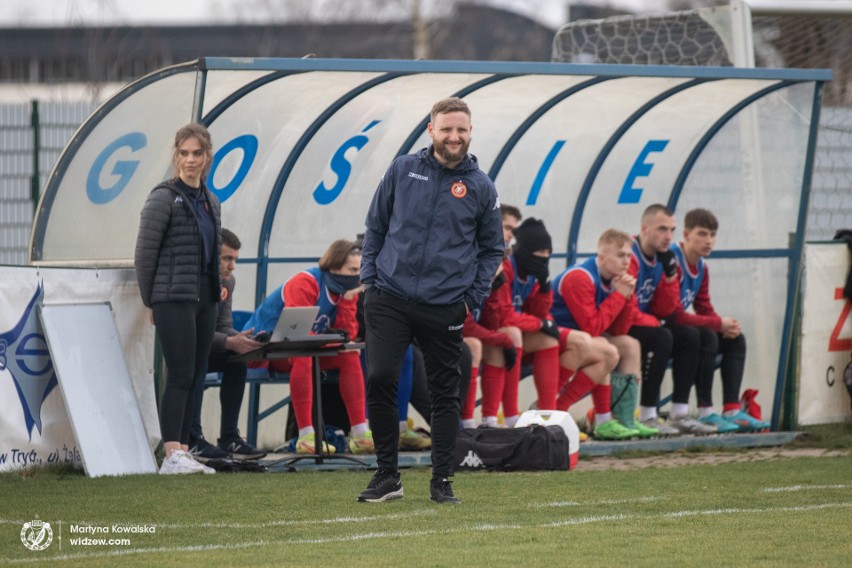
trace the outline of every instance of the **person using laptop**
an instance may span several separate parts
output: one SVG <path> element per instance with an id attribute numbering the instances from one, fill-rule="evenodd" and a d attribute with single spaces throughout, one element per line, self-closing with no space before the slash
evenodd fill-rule
<path id="1" fill-rule="evenodd" d="M 333 242 L 321 257 L 318 266 L 309 268 L 293 276 L 267 296 L 244 326 L 244 330 L 253 328 L 255 332 L 273 330 L 284 308 L 317 306 L 319 310 L 311 331 L 316 334 L 326 333 L 330 329 L 344 330 L 350 337 L 357 337 L 356 303 L 360 292 L 359 271 L 362 249 L 354 242 L 341 239 Z M 336 355 L 320 357 L 320 363 L 322 370 L 337 369 L 340 376 L 339 381 L 340 391 L 351 425 L 348 450 L 355 454 L 373 453 L 374 449 L 372 434 L 367 426 L 366 417 L 364 382 L 358 351 L 343 351 Z M 295 451 L 300 454 L 316 454 L 312 413 L 313 393 L 311 357 L 294 357 L 268 361 L 272 370 L 290 373 L 290 393 L 299 434 Z M 334 453 L 334 447 L 326 445 L 322 450 L 327 453 Z"/>
<path id="2" fill-rule="evenodd" d="M 258 459 L 267 455 L 239 436 L 238 419 L 244 395 L 247 373 L 246 362 L 230 360 L 233 355 L 245 353 L 259 348 L 263 345 L 252 338 L 252 331 L 238 332 L 233 328 L 232 301 L 235 284 L 234 272 L 241 245 L 239 238 L 228 229 L 222 227 L 221 236 L 220 272 L 222 284 L 216 329 L 206 371 L 222 372 L 222 379 L 219 395 L 221 406 L 220 435 L 216 447 L 205 440 L 201 424 L 201 414 L 204 390 L 204 374 L 196 380 L 195 393 L 195 406 L 189 444 L 191 453 L 196 460 L 232 458 L 246 460 Z"/>

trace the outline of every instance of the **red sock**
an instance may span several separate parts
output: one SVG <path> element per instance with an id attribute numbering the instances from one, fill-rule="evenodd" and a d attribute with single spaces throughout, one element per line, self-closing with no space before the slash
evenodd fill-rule
<path id="1" fill-rule="evenodd" d="M 552 410 L 556 409 L 557 388 L 559 377 L 558 346 L 553 347 L 535 352 L 533 358 L 533 376 L 538 396 L 538 409 L 543 410 Z"/>
<path id="2" fill-rule="evenodd" d="M 502 394 L 504 389 L 505 377 L 506 373 L 503 366 L 494 366 L 487 364 L 483 365 L 481 381 L 482 399 L 482 416 L 496 416 L 498 411 Z"/>
<path id="3" fill-rule="evenodd" d="M 366 422 L 366 413 L 364 379 L 358 352 L 347 352 L 329 358 L 329 366 L 336 365 L 339 370 L 339 388 L 342 399 L 346 408 L 348 417 L 351 425 L 360 424 Z"/>
<path id="4" fill-rule="evenodd" d="M 594 387 L 591 392 L 592 398 L 596 414 L 606 414 L 611 412 L 611 384 L 599 384 Z"/>
<path id="5" fill-rule="evenodd" d="M 581 371 L 578 371 L 559 397 L 557 403 L 557 408 L 561 410 L 566 410 L 582 398 L 588 393 L 593 390 L 596 385 L 594 381 Z"/>
<path id="6" fill-rule="evenodd" d="M 723 408 L 723 412 L 733 411 L 737 411 L 741 408 L 739 402 L 735 402 L 731 403 L 724 403 Z"/>
<path id="7" fill-rule="evenodd" d="M 477 393 L 478 374 L 479 370 L 478 367 L 471 367 L 471 375 L 470 382 L 465 401 L 463 401 L 461 412 L 461 419 L 466 420 L 472 419 L 476 405 Z"/>
<path id="8" fill-rule="evenodd" d="M 312 426 L 312 400 L 313 396 L 312 373 L 312 362 L 310 357 L 296 357 L 291 358 L 292 364 L 292 368 L 290 372 L 290 394 L 296 419 L 297 427 L 300 429 Z"/>
<path id="9" fill-rule="evenodd" d="M 564 390 L 575 372 L 574 370 L 570 369 L 560 366 L 559 371 L 559 375 L 558 392 L 561 394 Z"/>
<path id="10" fill-rule="evenodd" d="M 521 366 L 521 361 L 523 354 L 523 348 L 516 348 L 516 362 L 512 369 L 506 371 L 506 378 L 503 390 L 502 398 L 504 418 L 519 415 L 518 402 L 518 396 Z"/>

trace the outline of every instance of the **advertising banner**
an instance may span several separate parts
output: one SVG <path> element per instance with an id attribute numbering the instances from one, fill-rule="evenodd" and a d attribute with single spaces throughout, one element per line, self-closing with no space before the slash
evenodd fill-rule
<path id="1" fill-rule="evenodd" d="M 12 267 L 0 267 L 0 471 L 45 464 L 69 462 L 80 464 L 81 456 L 68 417 L 37 311 L 37 305 L 103 302 L 110 302 L 113 308 L 122 348 L 152 450 L 159 442 L 160 435 L 154 391 L 153 364 L 154 327 L 147 322 L 147 314 L 141 302 L 134 272 L 127 269 L 83 269 Z M 90 345 L 91 356 L 97 353 L 98 345 Z M 88 324 L 80 321 L 81 328 Z"/>
<path id="2" fill-rule="evenodd" d="M 852 302 L 843 296 L 843 290 L 850 267 L 850 254 L 845 244 L 819 244 L 807 243 L 806 248 L 806 284 L 804 289 L 799 384 L 798 421 L 802 425 L 843 422 L 852 419 L 852 410 L 849 394 L 843 380 L 852 382 Z"/>

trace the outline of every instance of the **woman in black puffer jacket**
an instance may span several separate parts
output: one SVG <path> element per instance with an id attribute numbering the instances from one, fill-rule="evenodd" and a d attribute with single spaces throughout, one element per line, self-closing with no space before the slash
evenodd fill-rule
<path id="1" fill-rule="evenodd" d="M 160 469 L 161 474 L 198 473 L 215 471 L 195 461 L 188 452 L 188 445 L 194 399 L 191 395 L 195 381 L 202 380 L 215 329 L 220 287 L 219 267 L 221 218 L 219 200 L 206 188 L 205 181 L 212 162 L 212 146 L 209 133 L 203 125 L 190 124 L 176 132 L 173 159 L 175 177 L 160 184 L 150 193 L 142 210 L 134 260 L 142 301 L 148 309 L 161 343 L 168 374 L 160 408 L 160 422 L 166 457 Z"/>

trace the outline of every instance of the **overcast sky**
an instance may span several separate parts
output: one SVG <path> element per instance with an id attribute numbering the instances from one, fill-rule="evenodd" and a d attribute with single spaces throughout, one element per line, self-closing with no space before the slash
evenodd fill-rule
<path id="1" fill-rule="evenodd" d="M 1 0 L 0 26 L 52 26 L 75 25 L 219 23 L 235 21 L 236 15 L 241 14 L 245 17 L 245 6 L 250 4 L 245 0 Z M 486 0 L 492 4 L 502 6 L 525 14 L 554 29 L 566 23 L 566 6 L 570 3 L 581 3 L 574 0 Z M 636 12 L 653 12 L 665 10 L 669 0 L 582 0 L 582 3 L 616 7 Z M 447 0 L 422 0 L 425 10 L 430 2 L 439 3 Z M 355 0 L 337 0 L 342 3 Z"/>

